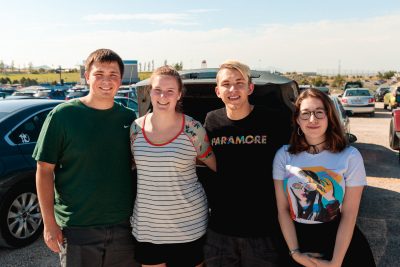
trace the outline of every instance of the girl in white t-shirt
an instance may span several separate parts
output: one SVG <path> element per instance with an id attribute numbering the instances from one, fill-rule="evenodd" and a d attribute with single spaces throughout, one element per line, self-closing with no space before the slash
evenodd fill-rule
<path id="1" fill-rule="evenodd" d="M 282 147 L 276 154 L 273 165 L 273 174 L 277 201 L 279 222 L 293 261 L 291 266 L 367 266 L 376 266 L 367 240 L 355 224 L 360 203 L 363 189 L 366 184 L 366 175 L 362 157 L 357 149 L 348 145 L 332 101 L 327 95 L 317 89 L 308 89 L 300 94 L 295 104 L 295 110 L 293 118 L 294 130 L 289 144 Z"/>

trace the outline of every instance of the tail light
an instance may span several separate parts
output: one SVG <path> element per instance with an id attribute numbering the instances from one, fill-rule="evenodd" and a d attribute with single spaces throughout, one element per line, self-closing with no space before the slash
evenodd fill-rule
<path id="1" fill-rule="evenodd" d="M 342 103 L 347 103 L 347 99 L 345 98 L 343 98 L 341 99 Z"/>
<path id="2" fill-rule="evenodd" d="M 368 103 L 374 103 L 375 101 L 375 99 L 373 98 L 369 98 Z"/>

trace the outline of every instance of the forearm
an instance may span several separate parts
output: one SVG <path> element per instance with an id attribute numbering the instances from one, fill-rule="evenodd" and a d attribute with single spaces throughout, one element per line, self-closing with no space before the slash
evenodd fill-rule
<path id="1" fill-rule="evenodd" d="M 294 223 L 288 211 L 279 211 L 278 218 L 281 229 L 289 250 L 291 250 L 299 248 L 296 231 L 295 228 Z"/>
<path id="2" fill-rule="evenodd" d="M 357 214 L 353 214 L 343 213 L 341 217 L 341 219 L 336 236 L 335 246 L 332 260 L 330 261 L 337 263 L 339 267 L 342 263 L 345 256 L 353 235 L 355 225 L 357 216 Z"/>
<path id="3" fill-rule="evenodd" d="M 333 254 L 332 262 L 337 263 L 338 266 L 340 266 L 345 256 L 350 243 L 351 242 L 358 213 L 363 187 L 359 186 L 360 187 L 346 187 L 346 192 L 342 207 L 340 223 L 338 229 L 336 236 L 335 246 Z"/>
<path id="4" fill-rule="evenodd" d="M 48 170 L 44 170 L 43 167 L 37 167 L 36 177 L 36 184 L 38 197 L 43 221 L 45 225 L 54 224 L 56 223 L 54 213 L 54 174 Z"/>

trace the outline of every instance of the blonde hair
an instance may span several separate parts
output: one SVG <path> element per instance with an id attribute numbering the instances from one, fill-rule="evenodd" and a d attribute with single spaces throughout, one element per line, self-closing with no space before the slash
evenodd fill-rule
<path id="1" fill-rule="evenodd" d="M 221 64 L 216 77 L 217 82 L 218 84 L 219 77 L 221 70 L 226 69 L 231 69 L 239 71 L 245 80 L 250 84 L 251 82 L 251 72 L 249 66 L 247 66 L 247 65 L 235 60 L 228 60 Z"/>

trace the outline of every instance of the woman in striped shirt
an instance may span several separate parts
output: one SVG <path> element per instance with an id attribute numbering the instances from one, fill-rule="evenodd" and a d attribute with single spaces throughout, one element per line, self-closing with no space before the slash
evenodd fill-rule
<path id="1" fill-rule="evenodd" d="M 206 195 L 202 186 L 196 174 L 196 159 L 200 160 L 212 170 L 216 171 L 216 162 L 204 128 L 199 122 L 181 112 L 180 106 L 183 90 L 182 80 L 176 70 L 168 66 L 164 66 L 155 70 L 150 78 L 150 95 L 153 111 L 134 121 L 130 131 L 131 149 L 138 173 L 137 192 L 131 223 L 133 228 L 132 232 L 137 241 L 135 255 L 136 260 L 144 266 L 202 266 L 203 260 L 203 246 L 207 225 L 208 209 Z"/>

